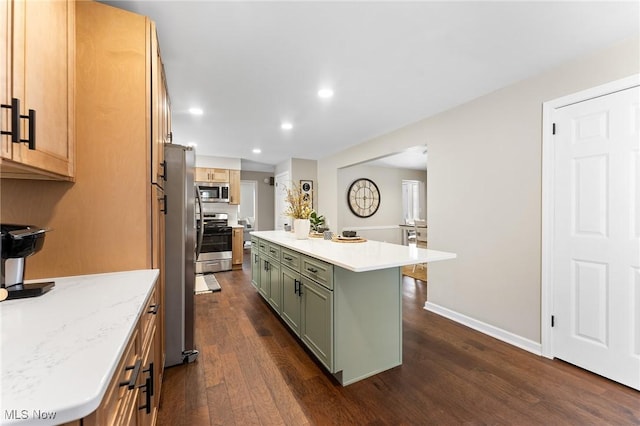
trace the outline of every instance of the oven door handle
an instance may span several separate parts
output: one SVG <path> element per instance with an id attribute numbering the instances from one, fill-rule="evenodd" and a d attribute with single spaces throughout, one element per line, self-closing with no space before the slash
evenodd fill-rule
<path id="1" fill-rule="evenodd" d="M 198 260 L 201 252 L 203 239 L 204 229 L 204 217 L 202 205 L 202 201 L 200 193 L 198 186 L 195 186 L 196 196 L 197 201 L 198 199 L 199 208 L 200 222 L 200 226 L 197 230 L 198 232 L 196 244 L 196 261 Z M 196 223 L 197 225 L 197 220 Z"/>

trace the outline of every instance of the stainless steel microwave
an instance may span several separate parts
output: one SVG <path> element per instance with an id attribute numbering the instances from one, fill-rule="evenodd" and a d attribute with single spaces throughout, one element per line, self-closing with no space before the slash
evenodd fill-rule
<path id="1" fill-rule="evenodd" d="M 229 183 L 219 183 L 197 182 L 196 185 L 198 189 L 198 194 L 202 203 L 209 202 L 229 202 Z"/>

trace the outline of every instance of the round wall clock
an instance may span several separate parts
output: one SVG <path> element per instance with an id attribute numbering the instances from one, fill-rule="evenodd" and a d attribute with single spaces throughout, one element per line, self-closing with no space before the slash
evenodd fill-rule
<path id="1" fill-rule="evenodd" d="M 347 201 L 350 209 L 354 215 L 364 218 L 372 216 L 378 210 L 380 203 L 380 193 L 378 187 L 372 180 L 365 178 L 361 178 L 354 181 L 350 186 L 347 195 Z"/>

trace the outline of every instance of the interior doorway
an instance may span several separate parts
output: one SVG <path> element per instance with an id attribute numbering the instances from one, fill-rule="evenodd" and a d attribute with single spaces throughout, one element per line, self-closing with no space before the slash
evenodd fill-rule
<path id="1" fill-rule="evenodd" d="M 275 221 L 275 230 L 284 230 L 284 225 L 287 224 L 291 225 L 289 217 L 284 214 L 287 205 L 286 198 L 286 191 L 291 182 L 289 172 L 288 171 L 275 175 L 275 215 L 274 213 Z"/>

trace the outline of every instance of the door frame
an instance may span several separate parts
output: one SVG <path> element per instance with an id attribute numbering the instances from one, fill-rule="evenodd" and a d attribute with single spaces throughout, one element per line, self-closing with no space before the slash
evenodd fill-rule
<path id="1" fill-rule="evenodd" d="M 553 312 L 554 285 L 553 280 L 553 259 L 554 255 L 553 246 L 554 235 L 553 228 L 554 196 L 554 187 L 555 183 L 554 172 L 553 125 L 554 113 L 556 109 L 635 87 L 640 85 L 640 73 L 591 88 L 543 103 L 542 144 L 542 216 L 541 271 L 541 355 L 548 358 L 554 358 L 553 337 L 551 322 L 551 316 Z"/>

